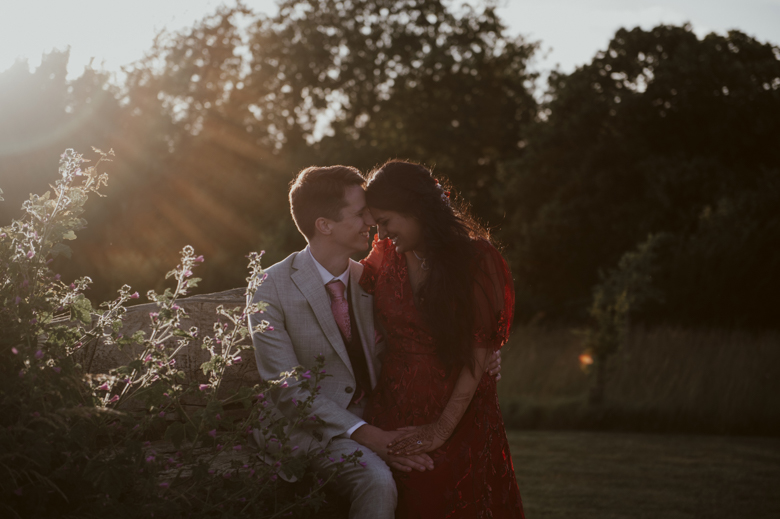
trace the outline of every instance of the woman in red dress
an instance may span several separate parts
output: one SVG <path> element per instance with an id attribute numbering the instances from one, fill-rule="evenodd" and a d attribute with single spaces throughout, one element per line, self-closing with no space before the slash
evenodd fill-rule
<path id="1" fill-rule="evenodd" d="M 407 162 L 390 161 L 370 174 L 366 192 L 367 204 L 378 226 L 378 238 L 366 260 L 361 285 L 374 296 L 376 320 L 384 331 L 387 344 L 382 371 L 363 416 L 368 423 L 385 430 L 404 430 L 388 447 L 393 454 L 429 453 L 435 463 L 433 471 L 394 473 L 399 492 L 396 518 L 524 518 L 522 505 L 497 397 L 496 380 L 484 371 L 489 356 L 506 342 L 514 310 L 514 287 L 506 262 L 491 244 L 486 231 L 469 217 L 466 211 L 455 208 L 448 195 L 425 167 Z"/>

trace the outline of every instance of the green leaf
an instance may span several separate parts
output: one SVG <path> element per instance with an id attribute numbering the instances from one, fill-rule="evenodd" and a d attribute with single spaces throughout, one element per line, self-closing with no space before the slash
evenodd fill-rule
<path id="1" fill-rule="evenodd" d="M 91 303 L 83 294 L 79 294 L 71 306 L 71 319 L 77 319 L 87 325 L 91 325 L 92 319 L 91 314 L 93 309 Z"/>
<path id="2" fill-rule="evenodd" d="M 177 328 L 172 331 L 172 332 L 174 336 L 192 339 L 192 335 L 189 333 L 181 329 Z"/>

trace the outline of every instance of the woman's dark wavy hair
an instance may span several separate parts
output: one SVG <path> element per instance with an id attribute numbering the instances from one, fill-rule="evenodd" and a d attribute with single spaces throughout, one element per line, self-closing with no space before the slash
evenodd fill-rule
<path id="1" fill-rule="evenodd" d="M 367 206 L 397 212 L 414 218 L 420 223 L 426 248 L 425 253 L 430 270 L 418 293 L 417 303 L 433 335 L 439 356 L 449 368 L 466 365 L 473 371 L 474 365 L 471 342 L 475 324 L 474 291 L 474 274 L 478 257 L 472 241 L 476 239 L 490 240 L 488 231 L 471 216 L 467 204 L 446 190 L 433 176 L 430 170 L 419 164 L 394 159 L 369 172 L 366 190 Z"/>

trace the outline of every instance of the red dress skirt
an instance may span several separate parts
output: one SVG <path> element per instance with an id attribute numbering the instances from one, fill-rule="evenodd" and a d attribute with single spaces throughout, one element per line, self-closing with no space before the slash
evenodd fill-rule
<path id="1" fill-rule="evenodd" d="M 498 401 L 494 377 L 484 374 L 468 408 L 449 439 L 438 449 L 429 454 L 435 463 L 432 471 L 394 472 L 399 495 L 396 517 L 406 519 L 469 518 L 524 518 L 520 496 Z M 365 268 L 360 285 L 374 295 L 375 317 L 384 329 L 387 343 L 381 374 L 364 413 L 366 422 L 385 430 L 395 430 L 405 426 L 429 424 L 438 419 L 448 402 L 458 377 L 459 369 L 447 371 L 436 354 L 433 339 L 415 304 L 404 256 L 397 253 L 389 240 L 375 241 L 370 255 L 363 261 Z M 478 324 L 473 346 L 498 349 L 506 342 L 513 312 L 514 294 L 511 277 L 505 262 L 497 250 L 485 241 L 474 241 L 481 258 L 480 275 L 476 282 L 489 290 L 478 290 L 477 301 Z"/>

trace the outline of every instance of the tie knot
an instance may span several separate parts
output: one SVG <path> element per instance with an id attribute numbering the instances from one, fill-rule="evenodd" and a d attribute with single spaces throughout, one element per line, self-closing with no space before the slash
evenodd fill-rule
<path id="1" fill-rule="evenodd" d="M 346 288 L 343 282 L 339 280 L 335 280 L 325 284 L 326 288 L 333 298 L 338 300 L 344 298 L 345 288 Z"/>

